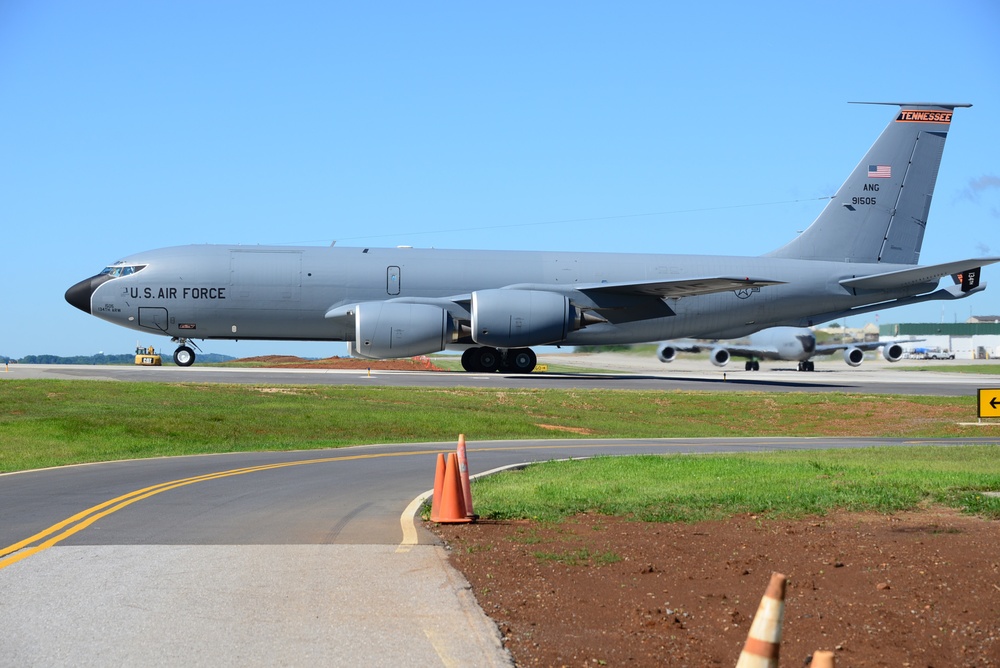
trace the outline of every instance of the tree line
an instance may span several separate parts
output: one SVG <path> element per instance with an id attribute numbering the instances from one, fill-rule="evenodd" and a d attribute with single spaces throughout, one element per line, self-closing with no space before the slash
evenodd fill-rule
<path id="1" fill-rule="evenodd" d="M 117 354 L 107 354 L 99 353 L 94 355 L 62 356 L 48 354 L 36 355 L 28 355 L 21 358 L 12 358 L 0 355 L 0 363 L 43 364 L 90 365 L 134 365 L 135 353 Z M 211 353 L 197 355 L 200 363 L 217 363 L 229 361 L 236 359 L 231 356 Z M 169 354 L 163 356 L 164 363 L 172 362 L 172 358 Z"/>

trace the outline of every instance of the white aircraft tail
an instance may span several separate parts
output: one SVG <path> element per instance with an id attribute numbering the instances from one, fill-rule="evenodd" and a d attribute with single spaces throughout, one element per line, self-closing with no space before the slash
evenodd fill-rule
<path id="1" fill-rule="evenodd" d="M 898 105 L 900 110 L 812 225 L 791 242 L 767 255 L 773 257 L 870 263 L 917 264 L 934 188 L 947 134 L 955 108 L 972 106 L 968 104 L 926 103 L 875 103 Z"/>

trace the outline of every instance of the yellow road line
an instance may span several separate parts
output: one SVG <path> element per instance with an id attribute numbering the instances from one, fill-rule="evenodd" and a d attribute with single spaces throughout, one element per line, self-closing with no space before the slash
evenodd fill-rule
<path id="1" fill-rule="evenodd" d="M 51 547 L 90 526 L 97 521 L 132 504 L 170 490 L 202 482 L 252 473 L 304 465 L 366 459 L 438 454 L 440 449 L 407 452 L 352 455 L 286 462 L 248 467 L 213 473 L 162 483 L 140 489 L 104 502 L 76 514 L 30 537 L 0 550 L 0 570 Z M 469 452 L 481 452 L 505 450 L 551 450 L 586 447 L 586 443 L 563 445 L 555 443 L 531 446 L 469 448 Z M 414 515 L 416 509 L 426 496 L 414 500 L 403 514 L 401 521 L 404 536 L 401 546 L 417 545 L 416 530 L 405 522 L 405 517 Z M 617 447 L 663 447 L 666 443 L 626 443 Z M 593 447 L 616 447 L 614 444 L 594 442 Z M 34 544 L 47 538 L 44 542 Z"/>
<path id="2" fill-rule="evenodd" d="M 0 550 L 0 565 L 2 569 L 48 548 L 84 529 L 100 519 L 134 503 L 157 494 L 200 482 L 264 471 L 311 464 L 378 458 L 436 454 L 439 450 L 392 453 L 354 455 L 287 462 L 236 469 L 172 481 L 140 489 L 104 502 L 74 515 L 26 539 Z M 49 536 L 53 536 L 38 545 L 29 546 Z"/>

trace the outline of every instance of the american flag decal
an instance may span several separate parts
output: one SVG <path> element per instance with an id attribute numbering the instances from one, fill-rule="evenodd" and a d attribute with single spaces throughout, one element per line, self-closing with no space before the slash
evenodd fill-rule
<path id="1" fill-rule="evenodd" d="M 891 178 L 891 165 L 868 165 L 868 178 Z"/>

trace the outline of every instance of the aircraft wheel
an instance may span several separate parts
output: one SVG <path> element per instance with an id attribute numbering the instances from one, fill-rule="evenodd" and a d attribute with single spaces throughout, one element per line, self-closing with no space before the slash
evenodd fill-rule
<path id="1" fill-rule="evenodd" d="M 759 362 L 755 361 L 756 362 L 753 362 L 752 370 L 754 371 L 758 371 L 760 370 L 760 366 Z"/>
<path id="2" fill-rule="evenodd" d="M 507 354 L 507 362 L 512 371 L 516 373 L 530 373 L 535 367 L 537 362 L 537 358 L 534 352 L 528 348 L 517 349 L 509 350 Z"/>
<path id="3" fill-rule="evenodd" d="M 500 353 L 497 349 L 486 346 L 477 349 L 476 361 L 479 367 L 479 371 L 490 373 L 498 371 L 501 364 L 501 357 Z"/>
<path id="4" fill-rule="evenodd" d="M 811 372 L 815 371 L 815 367 L 814 362 L 810 360 L 805 363 L 806 365 L 806 370 L 810 372 Z"/>
<path id="5" fill-rule="evenodd" d="M 753 369 L 753 363 L 749 361 L 748 360 L 745 364 L 745 371 L 752 371 Z"/>
<path id="6" fill-rule="evenodd" d="M 473 372 L 480 371 L 477 361 L 478 357 L 478 348 L 469 348 L 464 351 L 461 357 L 461 362 L 463 369 L 467 372 Z"/>
<path id="7" fill-rule="evenodd" d="M 196 356 L 194 350 L 186 346 L 181 346 L 175 350 L 173 357 L 175 362 L 178 366 L 187 367 L 193 364 Z"/>

